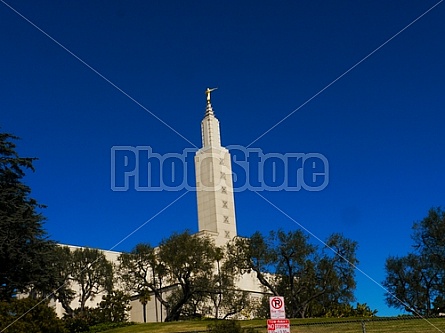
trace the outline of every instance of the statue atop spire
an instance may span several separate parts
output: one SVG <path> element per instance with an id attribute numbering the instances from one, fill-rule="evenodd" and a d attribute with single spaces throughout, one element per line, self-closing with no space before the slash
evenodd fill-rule
<path id="1" fill-rule="evenodd" d="M 211 95 L 210 97 L 211 92 L 219 88 L 207 88 L 205 92 L 207 99 L 207 104 L 210 104 Z"/>

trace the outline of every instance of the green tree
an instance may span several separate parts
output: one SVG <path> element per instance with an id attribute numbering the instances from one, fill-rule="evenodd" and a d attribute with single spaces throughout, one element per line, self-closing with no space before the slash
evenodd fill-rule
<path id="1" fill-rule="evenodd" d="M 65 314 L 63 318 L 64 323 L 66 328 L 68 329 L 70 333 L 76 333 L 89 332 L 91 327 L 97 325 L 101 322 L 98 308 L 92 308 L 86 307 L 83 309 L 77 308 L 72 311 L 71 315 Z"/>
<path id="2" fill-rule="evenodd" d="M 128 313 L 131 309 L 130 302 L 130 298 L 125 292 L 118 290 L 114 290 L 106 295 L 102 296 L 102 301 L 98 305 L 99 318 L 102 323 L 117 323 L 126 322 L 128 319 Z"/>
<path id="3" fill-rule="evenodd" d="M 445 300 L 444 296 L 440 295 L 436 297 L 433 303 L 433 309 L 432 313 L 435 315 L 439 315 L 444 313 L 445 311 Z"/>
<path id="4" fill-rule="evenodd" d="M 362 303 L 357 303 L 355 309 L 351 304 L 341 303 L 342 304 L 332 305 L 324 316 L 329 317 L 334 317 L 338 318 L 345 317 L 372 317 L 377 314 L 377 310 L 372 310 L 366 303 L 360 304 Z"/>
<path id="5" fill-rule="evenodd" d="M 146 244 L 139 244 L 131 253 L 121 255 L 119 269 L 122 280 L 130 290 L 140 292 L 148 288 L 167 311 L 166 322 L 179 320 L 184 310 L 194 302 L 204 302 L 209 291 L 213 275 L 214 265 L 217 258 L 217 250 L 211 239 L 207 237 L 202 237 L 185 232 L 180 234 L 174 234 L 161 242 L 157 250 Z"/>
<path id="6" fill-rule="evenodd" d="M 81 312 L 84 309 L 88 300 L 93 300 L 99 293 L 110 293 L 113 289 L 113 267 L 102 252 L 96 249 L 86 248 L 80 248 L 72 251 L 72 264 L 70 274 L 72 281 L 75 281 L 79 286 L 79 299 Z"/>
<path id="7" fill-rule="evenodd" d="M 151 299 L 150 292 L 167 310 L 170 305 L 164 298 L 163 292 L 165 285 L 163 285 L 165 271 L 162 264 L 159 261 L 156 255 L 154 248 L 148 244 L 144 243 L 141 243 L 136 245 L 134 249 L 129 253 L 122 253 L 119 257 L 119 264 L 118 273 L 121 281 L 129 293 L 135 293 L 143 306 L 143 321 L 146 322 L 146 304 Z"/>
<path id="8" fill-rule="evenodd" d="M 82 313 L 86 308 L 87 301 L 92 300 L 98 295 L 102 293 L 108 294 L 113 291 L 114 280 L 113 279 L 113 267 L 112 263 L 108 261 L 103 253 L 97 249 L 85 248 L 79 248 L 72 251 L 68 246 L 58 246 L 54 253 L 59 257 L 53 262 L 52 269 L 57 270 L 57 276 L 58 286 L 50 296 L 60 302 L 68 317 L 75 315 L 72 302 L 75 298 L 79 298 L 79 310 L 75 311 Z"/>
<path id="9" fill-rule="evenodd" d="M 428 215 L 421 222 L 414 223 L 413 230 L 414 250 L 422 257 L 425 262 L 429 264 L 432 270 L 438 272 L 437 276 L 440 281 L 434 287 L 438 294 L 445 296 L 445 212 L 440 206 L 429 210 Z"/>
<path id="10" fill-rule="evenodd" d="M 387 276 L 383 284 L 389 292 L 386 295 L 386 302 L 389 306 L 401 309 L 415 314 L 430 315 L 432 310 L 432 302 L 438 295 L 438 286 L 440 279 L 440 271 L 433 267 L 427 262 L 425 262 L 425 258 L 413 253 L 411 253 L 404 257 L 389 257 L 386 261 L 385 267 Z"/>
<path id="11" fill-rule="evenodd" d="M 179 234 L 174 234 L 160 243 L 158 254 L 160 265 L 158 269 L 162 270 L 167 285 L 171 286 L 176 285 L 178 288 L 174 291 L 176 295 L 175 301 L 170 304 L 165 322 L 179 320 L 183 306 L 196 296 L 208 292 L 207 288 L 213 275 L 214 263 L 216 262 L 217 254 L 216 248 L 212 240 L 207 237 L 195 235 L 191 235 L 187 232 Z"/>
<path id="12" fill-rule="evenodd" d="M 72 288 L 72 277 L 73 255 L 69 247 L 65 246 L 56 246 L 53 252 L 53 258 L 51 268 L 54 272 L 55 282 L 56 288 L 47 296 L 60 302 L 67 316 L 73 316 L 73 310 L 71 306 L 72 301 L 75 299 L 76 293 Z"/>
<path id="13" fill-rule="evenodd" d="M 430 209 L 427 216 L 422 221 L 413 223 L 413 233 L 412 237 L 414 241 L 412 252 L 403 257 L 392 257 L 387 258 L 385 266 L 386 272 L 386 277 L 382 284 L 389 290 L 385 295 L 386 301 L 389 306 L 405 310 L 415 314 L 426 315 L 430 315 L 436 312 L 436 308 L 440 308 L 445 294 L 445 212 L 439 207 Z"/>
<path id="14" fill-rule="evenodd" d="M 349 240 L 338 234 L 334 234 L 327 239 L 325 247 L 321 250 L 308 242 L 308 237 L 304 235 L 302 231 L 287 232 L 281 231 L 271 232 L 267 238 L 257 232 L 249 239 L 237 239 L 230 245 L 229 249 L 234 267 L 237 267 L 240 274 L 254 270 L 259 281 L 271 294 L 285 296 L 287 312 L 290 317 L 320 316 L 324 315 L 330 305 L 341 303 L 348 303 L 354 300 L 353 292 L 355 287 L 354 266 L 357 262 L 355 254 L 357 246 L 356 242 Z"/>
<path id="15" fill-rule="evenodd" d="M 275 264 L 277 260 L 275 252 L 271 249 L 270 245 L 260 232 L 255 232 L 250 238 L 238 237 L 227 244 L 228 263 L 238 274 L 242 275 L 253 271 L 261 284 L 271 293 L 276 296 L 280 296 L 274 283 Z"/>
<path id="16" fill-rule="evenodd" d="M 270 250 L 273 252 L 276 259 L 275 266 L 275 282 L 276 288 L 280 295 L 285 296 L 286 306 L 288 310 L 289 316 L 294 318 L 299 316 L 304 317 L 308 306 L 311 301 L 318 296 L 322 289 L 317 287 L 317 278 L 323 278 L 323 274 L 317 275 L 317 263 L 319 259 L 316 254 L 316 247 L 308 243 L 308 237 L 304 235 L 301 230 L 286 233 L 281 230 L 277 232 L 272 231 L 269 236 Z"/>
<path id="17" fill-rule="evenodd" d="M 146 307 L 147 303 L 151 300 L 150 291 L 147 289 L 143 289 L 139 291 L 138 297 L 139 301 L 142 305 L 143 309 L 143 322 L 145 323 L 147 322 L 146 311 Z"/>
<path id="18" fill-rule="evenodd" d="M 354 316 L 359 317 L 372 317 L 376 315 L 378 311 L 376 309 L 372 310 L 371 309 L 366 303 L 357 303 L 355 308 L 354 311 Z"/>
<path id="19" fill-rule="evenodd" d="M 40 211 L 43 206 L 38 204 L 36 200 L 30 197 L 31 189 L 22 182 L 26 170 L 34 171 L 33 164 L 34 158 L 20 157 L 16 151 L 16 145 L 11 141 L 19 138 L 8 133 L 0 133 L 0 300 L 10 300 L 15 294 L 33 291 L 34 295 L 47 292 L 52 289 L 54 280 L 52 275 L 51 264 L 51 256 L 55 243 L 49 240 L 43 226 L 44 218 Z"/>
<path id="20" fill-rule="evenodd" d="M 276 271 L 277 275 L 276 285 L 281 295 L 285 297 L 290 317 L 319 316 L 323 316 L 329 308 L 338 304 L 348 304 L 355 299 L 353 292 L 356 285 L 354 277 L 354 265 L 358 263 L 355 254 L 357 246 L 356 242 L 349 240 L 338 234 L 333 234 L 326 240 L 325 245 L 321 250 L 308 243 L 308 238 L 301 230 L 286 233 L 281 231 L 270 233 L 270 240 L 274 245 L 273 249 L 276 253 L 277 261 Z"/>
<path id="21" fill-rule="evenodd" d="M 216 258 L 216 265 L 212 279 L 210 282 L 208 297 L 213 306 L 209 308 L 209 315 L 213 316 L 216 319 L 225 319 L 236 314 L 241 312 L 249 307 L 249 292 L 238 290 L 235 283 L 239 280 L 239 276 L 230 261 L 226 250 L 218 247 Z"/>

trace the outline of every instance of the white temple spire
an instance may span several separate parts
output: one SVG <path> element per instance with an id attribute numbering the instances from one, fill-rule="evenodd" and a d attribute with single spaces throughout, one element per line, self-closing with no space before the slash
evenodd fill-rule
<path id="1" fill-rule="evenodd" d="M 233 190 L 233 186 L 231 164 L 231 159 L 229 151 L 221 145 L 219 121 L 214 114 L 209 94 L 217 88 L 207 88 L 206 93 L 207 97 L 206 112 L 204 118 L 201 123 L 202 137 L 202 143 L 203 147 L 197 151 L 195 158 L 196 184 L 199 232 L 204 234 L 208 234 L 215 239 L 215 243 L 219 246 L 223 245 L 237 235 Z"/>

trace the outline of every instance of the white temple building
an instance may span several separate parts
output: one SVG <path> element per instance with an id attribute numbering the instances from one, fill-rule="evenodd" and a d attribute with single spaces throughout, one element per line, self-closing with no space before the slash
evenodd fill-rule
<path id="1" fill-rule="evenodd" d="M 220 129 L 219 122 L 214 113 L 211 103 L 210 94 L 214 89 L 206 89 L 207 101 L 204 118 L 201 123 L 202 141 L 202 147 L 196 153 L 195 158 L 196 184 L 198 219 L 198 235 L 205 235 L 214 240 L 216 246 L 222 246 L 237 236 L 237 231 L 232 173 L 230 152 L 221 145 Z M 263 288 L 253 273 L 242 275 L 237 283 L 237 289 L 249 292 L 252 298 L 259 302 L 264 293 Z M 165 310 L 153 295 L 146 305 L 146 322 L 162 322 L 166 315 Z M 136 296 L 130 304 L 132 308 L 129 314 L 129 320 L 135 322 L 143 322 L 143 308 Z M 118 263 L 119 252 L 101 250 L 110 262 Z M 54 306 L 58 315 L 63 316 L 63 307 L 55 301 Z M 101 296 L 89 302 L 88 306 L 95 307 L 100 300 Z M 78 301 L 74 300 L 72 304 L 75 309 L 78 305 Z M 68 246 L 73 250 L 80 247 Z"/>

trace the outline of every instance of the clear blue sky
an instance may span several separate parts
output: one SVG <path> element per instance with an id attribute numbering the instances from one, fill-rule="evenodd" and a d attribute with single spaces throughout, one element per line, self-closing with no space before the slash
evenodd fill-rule
<path id="1" fill-rule="evenodd" d="M 359 267 L 378 283 L 384 279 L 384 262 L 389 255 L 405 255 L 411 248 L 411 223 L 423 219 L 431 207 L 445 205 L 445 117 L 444 113 L 445 99 L 445 4 L 440 4 L 387 43 L 383 44 L 439 1 L 250 1 L 30 1 L 7 0 L 8 4 L 50 36 L 44 34 L 0 1 L 0 129 L 22 137 L 18 149 L 22 155 L 38 157 L 36 172 L 26 177 L 35 198 L 45 206 L 46 226 L 51 238 L 63 243 L 127 251 L 140 242 L 149 242 L 154 245 L 174 231 L 197 230 L 196 197 L 192 191 L 154 217 L 184 192 L 112 192 L 110 182 L 111 148 L 116 145 L 149 146 L 159 154 L 176 153 L 201 144 L 200 122 L 205 110 L 205 87 L 220 87 L 212 96 L 212 104 L 221 123 L 223 145 L 247 145 L 323 89 L 376 49 L 382 47 L 252 145 L 268 153 L 322 153 L 330 162 L 330 184 L 321 192 L 260 192 L 264 197 L 322 240 L 335 231 L 359 242 Z M 239 235 L 248 236 L 257 230 L 264 232 L 274 229 L 294 230 L 300 227 L 255 193 L 246 190 L 235 195 Z M 357 300 L 379 310 L 379 315 L 393 315 L 399 312 L 385 307 L 382 288 L 357 271 Z M 150 111 L 146 111 L 49 38 L 56 40 Z M 147 221 L 144 226 L 116 247 L 118 242 Z M 175 129 L 185 140 L 164 124 Z"/>

